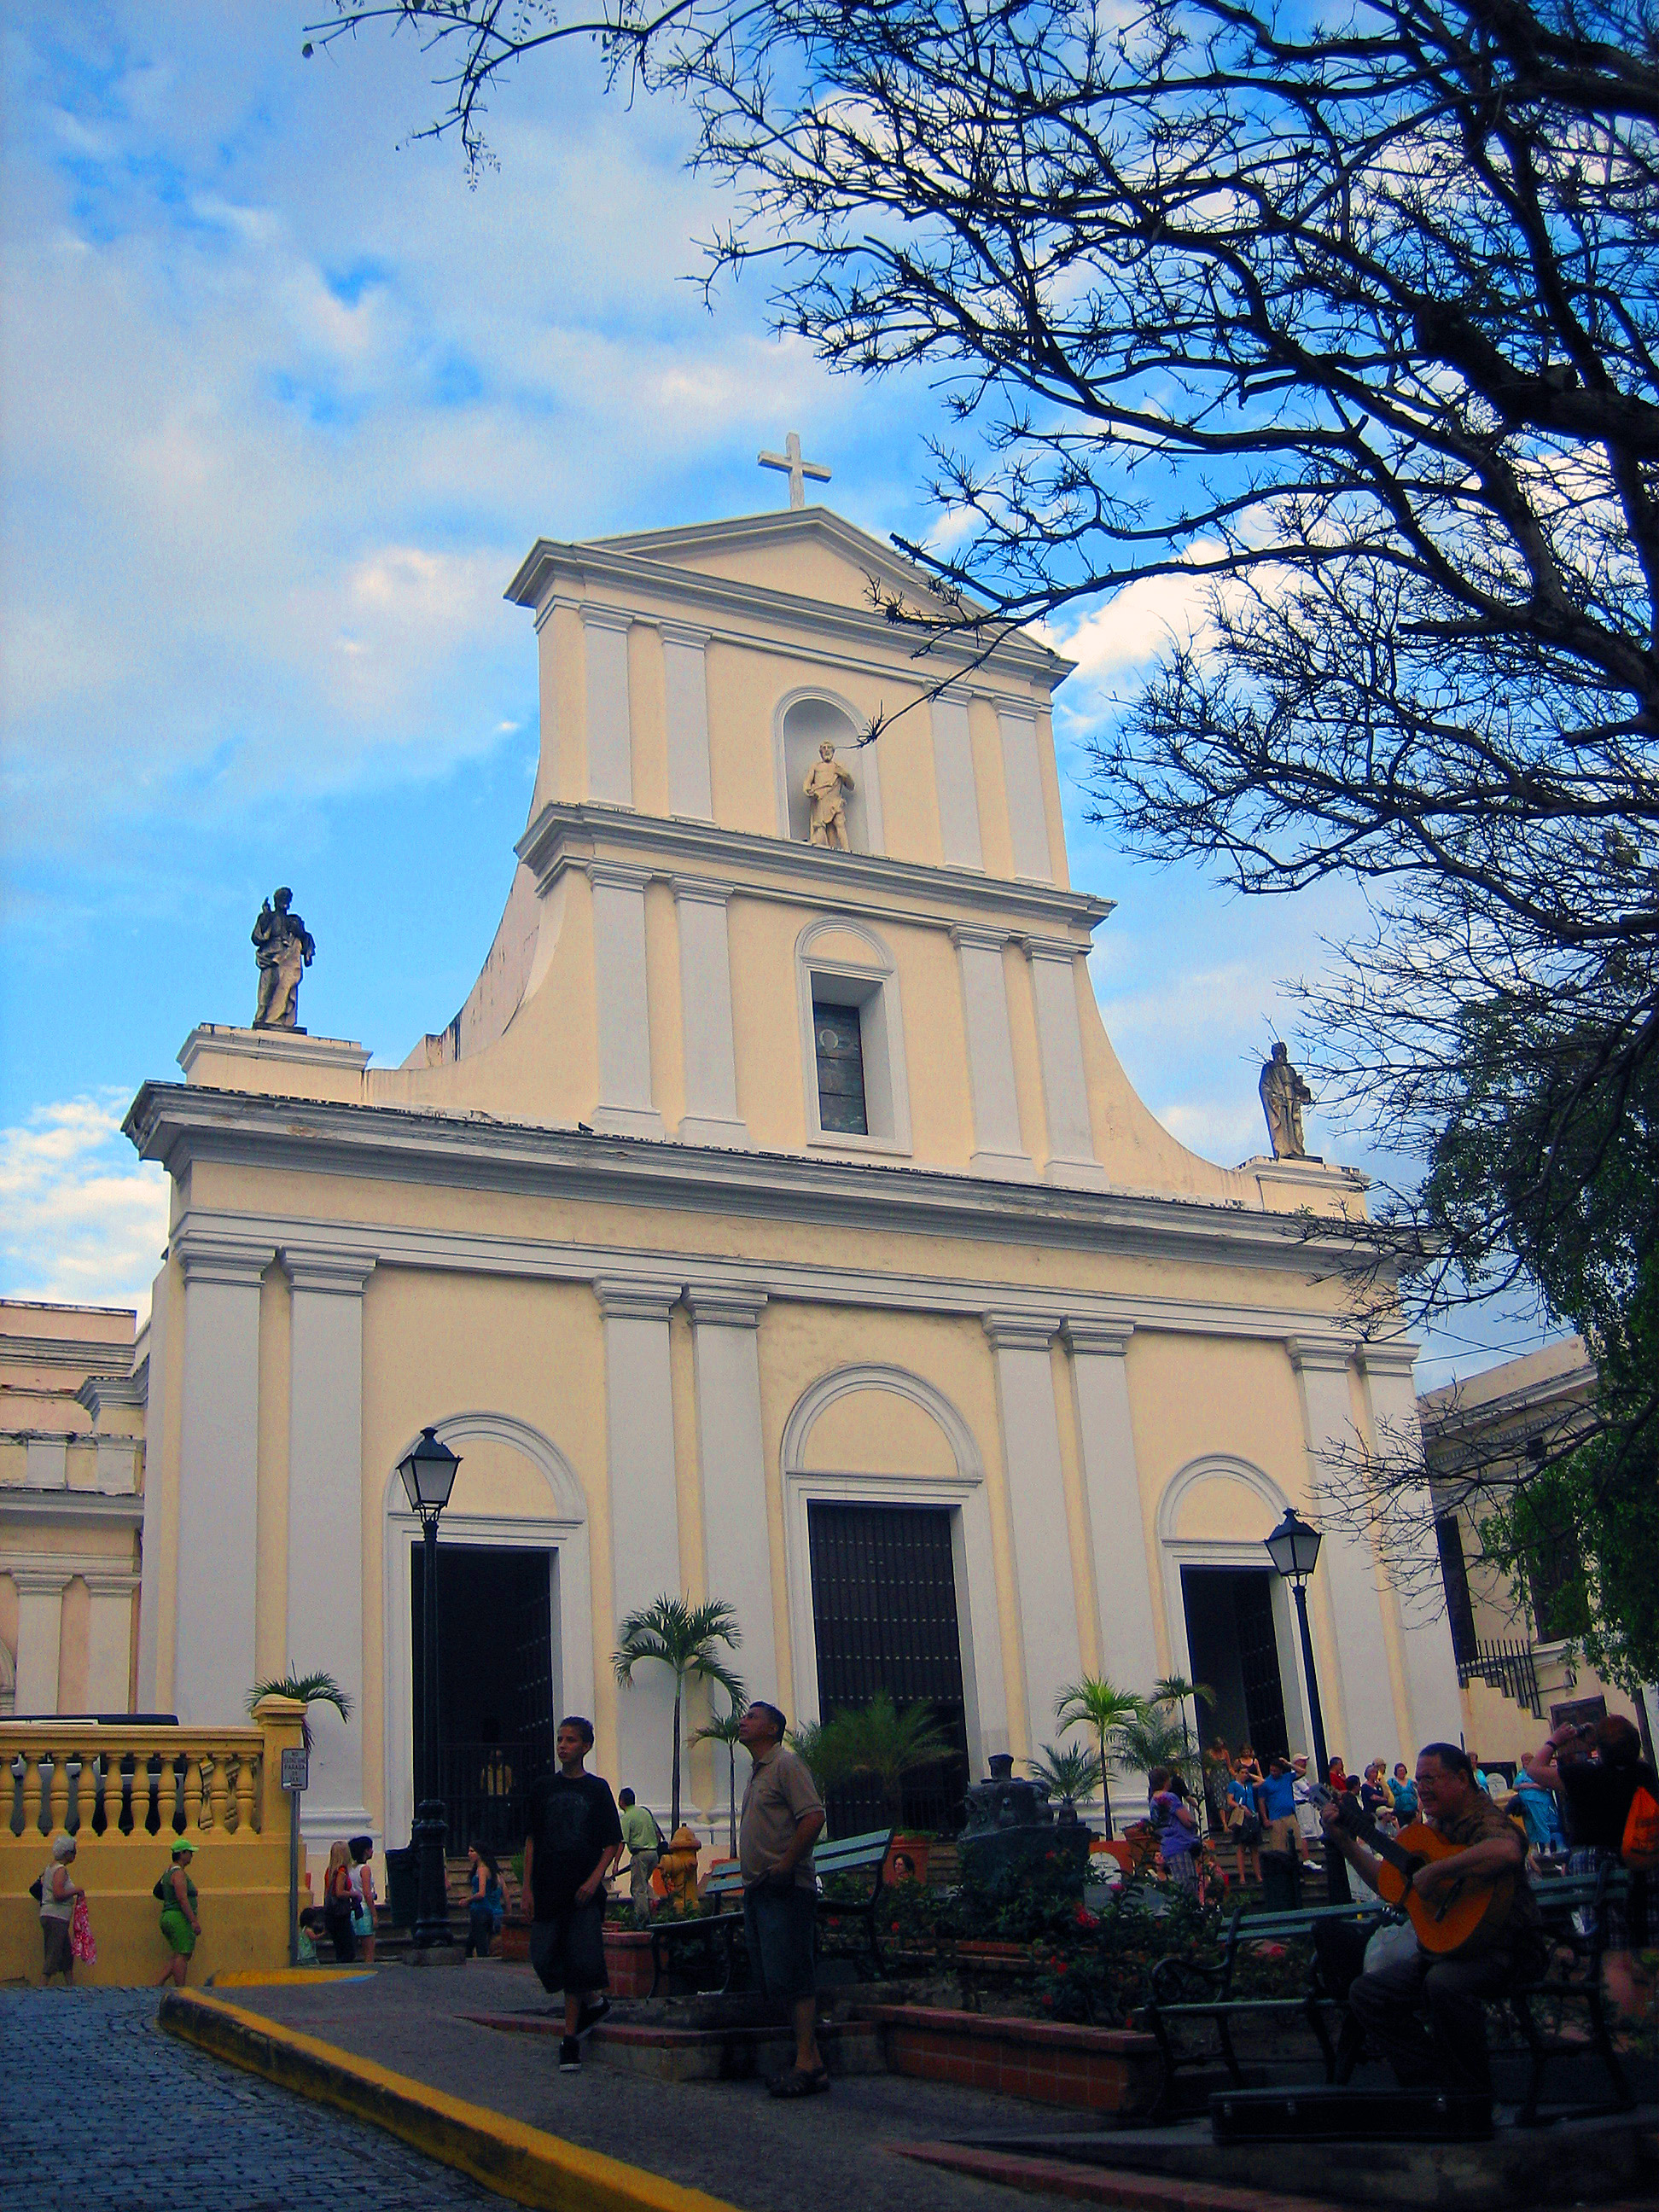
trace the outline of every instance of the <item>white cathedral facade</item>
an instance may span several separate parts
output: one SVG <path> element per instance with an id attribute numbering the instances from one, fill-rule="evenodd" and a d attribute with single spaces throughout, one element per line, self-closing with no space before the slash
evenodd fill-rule
<path id="1" fill-rule="evenodd" d="M 867 579 L 920 591 L 889 549 L 818 507 L 585 544 L 537 543 L 508 593 L 532 617 L 540 652 L 540 771 L 499 933 L 465 1006 L 398 1068 L 372 1068 L 360 1046 L 291 1030 L 202 1026 L 180 1052 L 184 1082 L 146 1084 L 127 1122 L 134 1144 L 172 1177 L 171 1229 L 150 1320 L 136 1705 L 203 1724 L 240 1720 L 249 1685 L 291 1668 L 329 1669 L 353 1695 L 349 1726 L 321 1708 L 304 1825 L 313 1850 L 356 1829 L 402 1844 L 412 1819 L 420 1566 L 397 1462 L 428 1423 L 463 1462 L 441 1538 L 441 1719 L 463 1765 L 511 1765 L 561 1710 L 594 1715 L 599 1770 L 665 1812 L 671 1749 L 667 1680 L 613 1680 L 617 1623 L 664 1591 L 726 1600 L 738 1613 L 744 1684 L 804 1719 L 888 1687 L 933 1703 L 969 1769 L 1056 1741 L 1055 1698 L 1087 1673 L 1139 1691 L 1176 1672 L 1214 1684 L 1213 1725 L 1258 1742 L 1310 1741 L 1292 1617 L 1261 1546 L 1287 1503 L 1322 1522 L 1330 1466 L 1354 1445 L 1416 1430 L 1410 1346 L 1359 1341 L 1347 1289 L 1363 1179 L 1313 1161 L 1213 1166 L 1177 1146 L 1130 1091 L 1100 1020 L 1085 963 L 1109 903 L 1070 886 L 1048 705 L 1069 665 L 1029 636 L 915 659 L 871 601 Z M 1459 1730 L 1458 1684 L 1445 1621 L 1413 1620 L 1362 1532 L 1331 1522 L 1310 1597 L 1328 1738 L 1354 1765 Z M 849 774 L 846 852 L 811 842 L 804 783 L 826 738 Z M 726 1800 L 726 1761 L 689 1751 L 687 1802 L 711 1829 Z"/>

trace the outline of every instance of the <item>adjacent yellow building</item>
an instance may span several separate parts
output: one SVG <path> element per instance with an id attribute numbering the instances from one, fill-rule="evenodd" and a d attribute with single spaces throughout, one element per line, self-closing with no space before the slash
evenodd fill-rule
<path id="1" fill-rule="evenodd" d="M 1212 1724 L 1257 1742 L 1309 1741 L 1291 1618 L 1261 1546 L 1287 1502 L 1322 1521 L 1326 1476 L 1346 1449 L 1416 1429 L 1410 1346 L 1358 1341 L 1348 1279 L 1363 1264 L 1364 1179 L 1312 1160 L 1215 1167 L 1177 1146 L 1130 1091 L 1101 1023 L 1085 963 L 1109 904 L 1070 886 L 1048 708 L 1069 665 L 1030 636 L 944 644 L 923 663 L 872 604 L 871 583 L 924 589 L 887 549 L 821 507 L 580 544 L 538 542 L 511 585 L 540 642 L 540 772 L 499 933 L 467 1003 L 396 1069 L 337 1039 L 210 1024 L 185 1042 L 182 1083 L 147 1083 L 127 1121 L 132 1141 L 172 1176 L 171 1233 L 150 1320 L 137 1703 L 198 1727 L 240 1722 L 255 1679 L 325 1667 L 353 1693 L 349 1726 L 320 1708 L 304 1826 L 312 1852 L 356 1828 L 401 1844 L 411 1824 L 420 1567 L 396 1463 L 428 1423 L 462 1456 L 441 1538 L 441 1698 L 450 1800 L 510 1792 L 559 1710 L 593 1713 L 600 1769 L 665 1812 L 670 1752 L 666 1680 L 617 1688 L 609 1661 L 620 1618 L 665 1590 L 726 1599 L 738 1613 L 745 1684 L 805 1718 L 887 1686 L 933 1702 L 958 1747 L 954 1778 L 1056 1738 L 1055 1698 L 1088 1671 L 1141 1690 L 1175 1671 L 1214 1684 Z M 1445 1619 L 1410 1620 L 1363 1534 L 1331 1524 L 1311 1595 L 1328 1735 L 1352 1764 L 1459 1731 L 1458 1685 Z M 804 781 L 826 738 L 852 776 L 847 853 L 811 843 Z M 727 1762 L 700 1745 L 687 1768 L 695 1819 L 721 1822 Z"/>

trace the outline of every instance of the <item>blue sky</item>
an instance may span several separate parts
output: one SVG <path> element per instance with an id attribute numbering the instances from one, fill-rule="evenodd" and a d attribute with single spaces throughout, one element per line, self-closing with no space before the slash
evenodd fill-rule
<path id="1" fill-rule="evenodd" d="M 319 944 L 303 1004 L 313 1032 L 358 1038 L 393 1062 L 459 1006 L 494 933 L 528 799 L 537 739 L 533 636 L 501 593 L 529 544 L 755 511 L 786 494 L 754 457 L 793 427 L 835 477 L 820 495 L 871 532 L 926 532 L 921 436 L 941 418 L 927 384 L 830 379 L 799 345 L 770 339 L 757 288 L 726 289 L 711 316 L 693 279 L 723 208 L 715 187 L 684 173 L 686 119 L 672 108 L 605 102 L 592 59 L 573 51 L 495 97 L 490 136 L 501 165 L 470 191 L 455 148 L 407 143 L 437 104 L 414 42 L 376 40 L 302 60 L 303 7 L 167 5 L 10 10 L 4 31 L 3 783 L 0 785 L 0 1294 L 137 1301 L 162 1241 L 164 1194 L 116 1133 L 140 1081 L 176 1076 L 175 1053 L 198 1021 L 249 1019 L 254 981 L 247 934 L 261 897 L 285 881 Z M 1272 1034 L 1296 1035 L 1282 981 L 1316 971 L 1358 913 L 1351 892 L 1244 903 L 1191 872 L 1132 868 L 1085 820 L 1078 769 L 1090 725 L 1157 637 L 1190 612 L 1177 585 L 1089 614 L 1066 645 L 1084 660 L 1059 720 L 1075 879 L 1117 900 L 1092 963 L 1108 1028 L 1137 1088 L 1184 1142 L 1228 1163 L 1263 1148 L 1255 1067 Z M 1437 1338 L 1425 1383 L 1487 1363 L 1491 1351 Z M 1363 1132 L 1338 1132 L 1313 1112 L 1311 1148 L 1374 1165 Z M 1511 1322 L 1461 1334 L 1521 1346 L 1532 1334 Z"/>

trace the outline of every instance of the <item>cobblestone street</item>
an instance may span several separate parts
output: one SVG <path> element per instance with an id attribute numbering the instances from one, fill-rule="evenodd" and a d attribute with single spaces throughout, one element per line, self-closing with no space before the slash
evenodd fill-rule
<path id="1" fill-rule="evenodd" d="M 0 1991 L 0 2078 L 6 2085 L 0 2128 L 0 2199 L 10 2212 L 63 2212 L 76 2205 L 97 2205 L 102 2212 L 162 2212 L 194 2203 L 236 2208 L 236 2212 L 474 2212 L 502 2201 L 411 2151 L 380 2130 L 351 2122 L 194 2051 L 155 2028 L 157 1991 Z"/>

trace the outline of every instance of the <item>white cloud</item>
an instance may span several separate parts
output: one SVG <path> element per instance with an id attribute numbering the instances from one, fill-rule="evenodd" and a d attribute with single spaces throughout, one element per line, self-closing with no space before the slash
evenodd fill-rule
<path id="1" fill-rule="evenodd" d="M 6 1295 L 70 1303 L 133 1304 L 144 1310 L 167 1234 L 168 1180 L 160 1165 L 138 1161 L 119 1129 L 128 1093 L 110 1091 L 36 1108 L 21 1125 L 0 1128 L 0 1276 Z"/>

